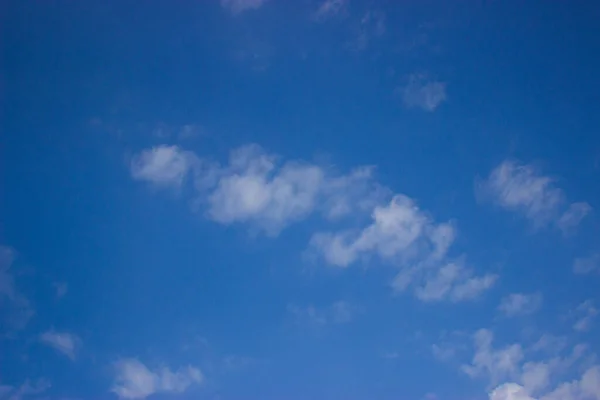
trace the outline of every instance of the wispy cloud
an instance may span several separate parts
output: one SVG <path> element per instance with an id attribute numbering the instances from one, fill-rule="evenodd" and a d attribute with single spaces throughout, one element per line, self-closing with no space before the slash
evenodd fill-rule
<path id="1" fill-rule="evenodd" d="M 573 327 L 574 331 L 583 332 L 590 330 L 592 324 L 599 312 L 595 306 L 592 300 L 587 300 L 579 305 L 575 310 L 575 314 L 579 316 Z"/>
<path id="2" fill-rule="evenodd" d="M 573 271 L 577 274 L 587 274 L 600 271 L 600 253 L 594 253 L 586 257 L 576 258 L 573 263 Z"/>
<path id="3" fill-rule="evenodd" d="M 0 245 L 0 301 L 2 301 L 4 310 L 2 324 L 5 329 L 0 330 L 0 334 L 10 334 L 25 327 L 34 313 L 33 307 L 27 297 L 20 292 L 17 286 L 11 270 L 17 253 L 10 247 Z"/>
<path id="4" fill-rule="evenodd" d="M 473 338 L 475 349 L 475 353 L 470 364 L 463 365 L 461 369 L 468 375 L 472 377 L 487 376 L 493 386 L 506 379 L 517 378 L 519 371 L 519 365 L 523 358 L 523 350 L 519 344 L 510 345 L 502 348 L 496 349 L 492 346 L 494 336 L 491 331 L 485 329 L 481 329 L 474 334 Z"/>
<path id="5" fill-rule="evenodd" d="M 264 5 L 268 0 L 220 0 L 221 6 L 229 10 L 232 14 L 237 15 L 245 11 L 258 9 Z"/>
<path id="6" fill-rule="evenodd" d="M 373 39 L 381 37 L 386 32 L 386 20 L 385 15 L 382 11 L 376 10 L 370 10 L 365 13 L 361 19 L 358 31 L 358 35 L 352 44 L 352 48 L 359 51 L 365 50 Z"/>
<path id="7" fill-rule="evenodd" d="M 485 291 L 493 286 L 497 278 L 495 274 L 490 274 L 480 277 L 473 277 L 471 272 L 458 263 L 449 263 L 426 277 L 423 283 L 415 289 L 415 293 L 418 298 L 424 301 L 438 301 L 446 299 L 456 302 L 468 300 L 476 298 Z"/>
<path id="8" fill-rule="evenodd" d="M 56 291 L 56 296 L 57 298 L 61 298 L 65 296 L 67 294 L 68 290 L 68 284 L 65 282 L 54 282 L 53 285 Z"/>
<path id="9" fill-rule="evenodd" d="M 521 316 L 531 314 L 538 310 L 542 306 L 543 297 L 541 293 L 533 293 L 529 294 L 519 293 L 512 293 L 503 298 L 498 308 L 503 313 L 508 317 Z"/>
<path id="10" fill-rule="evenodd" d="M 178 370 L 174 372 L 166 367 L 162 367 L 155 370 L 151 370 L 137 359 L 125 359 L 118 361 L 115 365 L 116 375 L 114 384 L 111 390 L 120 398 L 127 399 L 142 399 L 156 393 L 168 393 L 175 394 L 185 392 L 192 384 L 199 384 L 203 383 L 204 379 L 203 375 L 199 369 L 189 366 Z"/>
<path id="11" fill-rule="evenodd" d="M 328 19 L 339 15 L 343 15 L 346 11 L 348 0 L 326 0 L 322 2 L 314 13 L 313 18 L 317 21 L 323 21 Z"/>
<path id="12" fill-rule="evenodd" d="M 51 347 L 65 355 L 72 360 L 75 360 L 76 356 L 76 350 L 81 346 L 81 341 L 78 336 L 70 333 L 64 332 L 49 331 L 41 334 L 40 337 L 40 341 L 45 344 Z"/>
<path id="13" fill-rule="evenodd" d="M 564 211 L 565 197 L 564 191 L 556 186 L 556 180 L 552 177 L 541 174 L 538 168 L 531 165 L 522 164 L 512 160 L 505 160 L 492 171 L 488 178 L 479 185 L 478 194 L 482 199 L 491 201 L 505 209 L 521 213 L 527 218 L 538 228 L 554 223 L 564 232 L 572 230 L 592 208 L 586 203 L 573 203 Z"/>
<path id="14" fill-rule="evenodd" d="M 430 80 L 425 74 L 412 74 L 408 79 L 408 83 L 403 87 L 399 89 L 403 103 L 408 108 L 418 108 L 428 112 L 432 112 L 436 110 L 439 105 L 447 99 L 446 88 L 446 84 L 442 82 L 434 80 Z"/>
<path id="15" fill-rule="evenodd" d="M 48 390 L 51 386 L 50 382 L 46 379 L 39 379 L 34 381 L 27 379 L 24 383 L 17 387 L 10 386 L 6 385 L 0 385 L 0 398 L 4 400 L 19 400 L 29 398 L 29 396 L 33 396 L 38 395 Z"/>
<path id="16" fill-rule="evenodd" d="M 329 324 L 343 324 L 351 322 L 360 308 L 345 301 L 337 301 L 329 306 L 322 308 L 318 308 L 312 305 L 306 306 L 304 307 L 292 304 L 288 305 L 288 311 L 293 317 L 296 323 L 302 325 L 317 326 L 321 326 Z"/>

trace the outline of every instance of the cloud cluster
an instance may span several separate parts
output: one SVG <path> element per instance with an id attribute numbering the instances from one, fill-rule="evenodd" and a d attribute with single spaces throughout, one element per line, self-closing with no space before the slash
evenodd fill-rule
<path id="1" fill-rule="evenodd" d="M 175 394 L 185 392 L 192 384 L 201 384 L 204 379 L 203 375 L 199 369 L 189 366 L 178 370 L 174 372 L 166 367 L 160 368 L 156 370 L 151 370 L 137 359 L 124 359 L 119 361 L 115 364 L 116 378 L 112 390 L 119 398 L 126 399 L 142 399 L 156 393 L 167 393 Z"/>
<path id="2" fill-rule="evenodd" d="M 257 145 L 247 145 L 231 151 L 228 164 L 223 166 L 213 161 L 200 158 L 175 146 L 164 145 L 145 150 L 135 156 L 131 163 L 132 178 L 163 188 L 181 188 L 186 178 L 190 178 L 197 192 L 199 202 L 205 206 L 207 216 L 214 221 L 227 225 L 235 223 L 247 223 L 262 230 L 271 236 L 276 236 L 289 224 L 305 219 L 316 210 L 327 219 L 337 219 L 356 211 L 366 210 L 373 206 L 384 193 L 373 180 L 373 167 L 360 167 L 346 175 L 338 175 L 319 165 L 295 161 L 280 163 L 279 157 L 267 153 Z"/>
<path id="3" fill-rule="evenodd" d="M 521 213 L 533 223 L 535 227 L 539 228 L 553 224 L 565 233 L 570 233 L 591 210 L 591 206 L 584 202 L 571 203 L 565 207 L 566 197 L 562 189 L 557 187 L 555 179 L 549 176 L 543 175 L 534 165 L 526 165 L 510 160 L 506 160 L 492 170 L 487 180 L 481 182 L 477 192 L 482 198 L 490 201 L 505 209 Z"/>
<path id="4" fill-rule="evenodd" d="M 556 343 L 556 338 L 545 335 L 529 349 L 525 349 L 519 344 L 513 344 L 498 348 L 493 346 L 494 334 L 486 329 L 481 329 L 472 336 L 475 350 L 471 363 L 461 366 L 462 371 L 474 378 L 485 378 L 493 389 L 489 393 L 489 400 L 585 400 L 600 399 L 600 367 L 589 363 L 595 359 L 586 345 L 580 344 L 573 347 L 570 353 L 560 356 L 564 346 L 557 347 L 552 345 L 550 350 L 548 344 Z M 581 379 L 570 382 L 555 384 L 558 379 L 568 373 L 574 366 L 585 371 Z M 543 359 L 526 360 L 526 355 L 548 350 L 554 354 L 551 358 Z"/>
<path id="5" fill-rule="evenodd" d="M 437 223 L 409 197 L 403 194 L 391 195 L 392 191 L 374 182 L 373 167 L 361 166 L 346 174 L 339 174 L 319 165 L 298 161 L 281 162 L 280 157 L 268 153 L 256 145 L 247 145 L 232 151 L 226 165 L 207 160 L 174 146 L 161 146 L 143 151 L 132 159 L 131 172 L 133 178 L 166 188 L 180 188 L 186 179 L 192 182 L 198 199 L 196 204 L 203 204 L 207 218 L 225 225 L 243 223 L 263 231 L 270 236 L 276 236 L 289 225 L 306 219 L 316 212 L 326 223 L 350 216 L 355 220 L 358 215 L 371 216 L 371 222 L 361 228 L 316 232 L 309 241 L 309 250 L 330 265 L 341 267 L 374 259 L 401 268 L 393 283 L 394 290 L 401 291 L 413 284 L 417 298 L 427 301 L 444 300 L 460 301 L 473 299 L 494 285 L 497 277 L 491 274 L 476 277 L 472 270 L 464 266 L 462 260 L 452 261 L 448 259 L 447 252 L 456 235 L 454 226 L 449 222 Z"/>

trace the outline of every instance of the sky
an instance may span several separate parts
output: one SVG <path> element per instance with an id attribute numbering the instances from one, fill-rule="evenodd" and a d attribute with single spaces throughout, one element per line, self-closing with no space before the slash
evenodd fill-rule
<path id="1" fill-rule="evenodd" d="M 184 0 L 179 2 L 113 0 L 78 2 L 4 1 L 1 6 L 2 80 L 0 156 L 0 399 L 316 400 L 600 400 L 600 113 L 599 5 L 591 1 L 555 2 L 540 1 L 464 2 L 368 0 Z"/>

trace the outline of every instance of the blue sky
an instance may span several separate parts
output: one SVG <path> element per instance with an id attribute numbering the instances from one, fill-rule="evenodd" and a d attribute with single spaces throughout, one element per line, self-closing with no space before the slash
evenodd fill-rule
<path id="1" fill-rule="evenodd" d="M 598 5 L 591 2 L 411 2 L 340 0 L 208 0 L 204 1 L 6 2 L 3 15 L 2 190 L 0 242 L 0 399 L 191 399 L 600 400 L 599 322 L 600 248 L 600 150 Z"/>

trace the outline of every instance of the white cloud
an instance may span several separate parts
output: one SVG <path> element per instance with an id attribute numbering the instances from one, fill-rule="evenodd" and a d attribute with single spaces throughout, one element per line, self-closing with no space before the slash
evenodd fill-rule
<path id="1" fill-rule="evenodd" d="M 401 259 L 402 261 L 421 260 L 425 258 L 440 258 L 444 256 L 448 247 L 454 238 L 454 230 L 450 224 L 434 224 L 427 215 L 420 210 L 412 199 L 403 195 L 397 195 L 386 205 L 375 207 L 372 213 L 373 222 L 360 232 L 344 231 L 337 233 L 320 233 L 315 235 L 312 240 L 312 244 L 316 249 L 320 250 L 328 263 L 341 267 L 345 267 L 355 262 L 361 257 L 365 256 L 376 255 L 385 260 Z"/>
<path id="2" fill-rule="evenodd" d="M 503 208 L 521 213 L 533 223 L 538 228 L 554 222 L 564 232 L 572 230 L 591 209 L 587 203 L 572 203 L 561 217 L 561 211 L 565 202 L 565 196 L 562 190 L 556 186 L 554 179 L 548 176 L 542 175 L 538 169 L 531 165 L 520 164 L 515 161 L 506 160 L 494 169 L 488 178 L 479 188 L 479 194 L 482 198 L 491 200 Z"/>
<path id="3" fill-rule="evenodd" d="M 3 305 L 3 318 L 2 325 L 6 328 L 6 332 L 0 331 L 0 333 L 10 334 L 14 330 L 19 330 L 25 327 L 30 319 L 33 315 L 34 311 L 29 300 L 19 290 L 16 284 L 11 269 L 16 256 L 15 251 L 9 247 L 0 245 L 0 301 Z"/>
<path id="4" fill-rule="evenodd" d="M 33 395 L 37 395 L 42 393 L 49 389 L 51 385 L 49 381 L 45 379 L 39 379 L 32 382 L 31 380 L 27 379 L 23 384 L 18 387 L 15 387 L 7 385 L 0 385 L 0 398 L 4 400 L 20 400 Z"/>
<path id="5" fill-rule="evenodd" d="M 516 383 L 505 383 L 499 386 L 490 393 L 489 399 L 492 400 L 583 400 L 600 400 L 600 366 L 592 366 L 585 371 L 580 379 L 560 384 L 552 391 L 535 398 L 530 396 L 529 391 L 524 387 Z"/>
<path id="6" fill-rule="evenodd" d="M 389 193 L 373 181 L 373 167 L 358 167 L 346 175 L 336 174 L 319 165 L 298 161 L 280 162 L 280 158 L 263 150 L 259 145 L 249 145 L 233 150 L 226 165 L 222 166 L 215 162 L 200 158 L 175 146 L 162 145 L 142 152 L 134 157 L 132 164 L 132 176 L 136 179 L 145 181 L 158 186 L 179 188 L 188 176 L 192 175 L 198 199 L 196 205 L 206 208 L 207 217 L 224 225 L 243 223 L 258 228 L 271 236 L 277 236 L 287 225 L 303 220 L 316 211 L 331 221 L 345 216 L 368 212 Z"/>
<path id="7" fill-rule="evenodd" d="M 48 331 L 40 335 L 40 341 L 45 344 L 49 346 L 62 353 L 72 360 L 74 360 L 76 356 L 76 352 L 81 343 L 81 341 L 76 335 L 65 332 Z"/>
<path id="8" fill-rule="evenodd" d="M 314 14 L 314 19 L 318 21 L 323 21 L 341 14 L 345 11 L 347 6 L 348 0 L 325 0 L 320 5 Z"/>
<path id="9" fill-rule="evenodd" d="M 298 163 L 289 163 L 278 169 L 275 157 L 267 154 L 257 146 L 246 146 L 231 153 L 230 166 L 219 173 L 220 177 L 215 189 L 208 197 L 209 208 L 208 212 L 211 218 L 226 225 L 235 222 L 254 222 L 274 236 L 289 223 L 305 218 L 314 208 L 325 179 L 323 170 L 317 166 Z"/>
<path id="10" fill-rule="evenodd" d="M 258 145 L 247 145 L 231 151 L 228 164 L 223 166 L 172 146 L 164 146 L 144 151 L 134 159 L 134 177 L 167 186 L 179 186 L 188 173 L 193 176 L 198 208 L 204 208 L 208 218 L 225 225 L 241 223 L 262 231 L 271 236 L 277 236 L 285 227 L 317 214 L 330 221 L 339 220 L 344 217 L 358 220 L 371 214 L 372 223 L 358 230 L 348 229 L 335 232 L 322 232 L 313 234 L 308 249 L 331 265 L 343 267 L 375 257 L 400 269 L 392 284 L 395 291 L 402 291 L 411 285 L 423 284 L 417 295 L 424 300 L 448 299 L 452 301 L 473 300 L 494 284 L 498 276 L 491 274 L 477 276 L 469 269 L 450 265 L 446 255 L 454 240 L 455 230 L 451 223 L 436 223 L 407 196 L 400 194 L 391 197 L 391 191 L 375 182 L 373 175 L 374 168 L 369 166 L 355 168 L 348 174 L 342 175 L 319 165 L 298 161 L 281 162 L 281 158 L 266 152 Z M 434 293 L 437 287 L 442 289 L 441 293 Z"/>
<path id="11" fill-rule="evenodd" d="M 428 80 L 424 74 L 414 74 L 409 77 L 408 84 L 401 90 L 402 98 L 404 105 L 409 108 L 419 108 L 425 111 L 432 112 L 443 102 L 447 99 L 446 90 L 446 84 L 442 82 Z"/>
<path id="12" fill-rule="evenodd" d="M 498 387 L 492 391 L 489 395 L 489 400 L 536 400 L 528 395 L 523 387 L 515 383 L 507 383 Z"/>
<path id="13" fill-rule="evenodd" d="M 416 289 L 415 293 L 418 298 L 424 301 L 439 301 L 448 298 L 453 301 L 462 301 L 476 298 L 483 292 L 493 286 L 498 276 L 490 274 L 480 277 L 471 277 L 471 272 L 467 270 L 461 265 L 457 263 L 449 263 L 430 275 L 425 279 L 424 284 Z"/>
<path id="14" fill-rule="evenodd" d="M 288 306 L 288 312 L 291 313 L 297 323 L 301 325 L 321 326 L 328 324 L 344 324 L 352 321 L 356 313 L 361 309 L 345 301 L 338 301 L 325 308 L 317 308 L 312 305 L 303 307 L 292 304 Z"/>
<path id="15" fill-rule="evenodd" d="M 115 382 L 111 390 L 120 398 L 127 399 L 142 399 L 156 393 L 181 393 L 187 390 L 191 385 L 203 383 L 204 378 L 200 370 L 194 367 L 189 366 L 173 372 L 169 368 L 163 367 L 155 370 L 151 370 L 138 360 L 134 359 L 124 359 L 119 361 L 115 364 L 116 374 Z"/>
<path id="16" fill-rule="evenodd" d="M 531 314 L 538 310 L 541 306 L 543 301 L 543 297 L 541 293 L 533 293 L 529 294 L 519 293 L 512 293 L 502 299 L 501 303 L 498 308 L 503 313 L 508 317 L 521 316 Z"/>
<path id="17" fill-rule="evenodd" d="M 148 150 L 143 151 L 132 159 L 130 167 L 132 177 L 137 180 L 144 181 L 160 187 L 170 187 L 179 188 L 195 163 L 196 159 L 192 153 L 181 150 L 178 146 L 173 146 L 161 145 Z"/>
<path id="18" fill-rule="evenodd" d="M 589 256 L 575 259 L 573 265 L 573 271 L 577 274 L 587 274 L 596 271 L 600 271 L 600 253 L 595 253 Z"/>
<path id="19" fill-rule="evenodd" d="M 340 267 L 346 267 L 361 260 L 367 260 L 375 256 L 384 262 L 400 267 L 400 271 L 392 283 L 394 290 L 403 291 L 412 285 L 416 286 L 415 295 L 423 301 L 433 301 L 447 299 L 457 302 L 476 298 L 484 291 L 493 286 L 498 276 L 490 274 L 479 277 L 473 277 L 472 272 L 458 263 L 445 262 L 446 254 L 455 237 L 455 230 L 450 223 L 435 224 L 427 214 L 420 210 L 414 201 L 405 195 L 397 195 L 386 205 L 376 206 L 372 213 L 372 223 L 358 232 L 350 230 L 335 233 L 325 232 L 314 234 L 309 246 L 324 258 L 327 263 Z"/>
<path id="20" fill-rule="evenodd" d="M 575 345 L 570 354 L 563 356 L 554 355 L 551 359 L 539 359 L 532 361 L 524 361 L 525 354 L 534 355 L 528 352 L 524 352 L 519 344 L 508 345 L 502 348 L 495 349 L 492 345 L 493 335 L 489 330 L 481 329 L 475 333 L 474 338 L 475 351 L 471 364 L 461 366 L 462 370 L 472 377 L 486 377 L 493 388 L 489 393 L 489 400 L 600 400 L 600 378 L 598 366 L 591 366 L 589 362 L 595 360 L 595 355 L 591 354 L 587 346 L 582 344 Z M 566 383 L 558 384 L 560 376 L 571 375 L 573 365 L 577 371 L 583 367 L 588 368 L 581 380 Z M 542 347 L 535 345 L 541 350 L 547 350 L 546 344 L 555 343 L 557 338 L 550 335 L 544 335 L 537 343 L 542 343 Z M 558 349 L 553 346 L 553 351 Z"/>
<path id="21" fill-rule="evenodd" d="M 487 376 L 492 385 L 496 385 L 500 382 L 508 378 L 517 378 L 519 371 L 519 365 L 523 358 L 523 352 L 520 344 L 514 344 L 498 349 L 492 348 L 493 336 L 491 331 L 485 329 L 481 329 L 474 334 L 475 353 L 470 364 L 465 364 L 461 368 L 465 373 L 472 377 Z"/>
<path id="22" fill-rule="evenodd" d="M 588 214 L 592 211 L 592 207 L 586 202 L 577 202 L 571 204 L 568 208 L 557 221 L 557 226 L 566 234 L 571 233 Z"/>
<path id="23" fill-rule="evenodd" d="M 567 341 L 565 337 L 556 336 L 549 334 L 545 334 L 537 341 L 532 345 L 531 350 L 539 352 L 541 351 L 549 353 L 554 355 L 559 353 L 566 347 Z"/>
<path id="24" fill-rule="evenodd" d="M 239 14 L 243 12 L 248 10 L 257 9 L 264 5 L 268 0 L 220 0 L 221 6 L 230 10 L 232 14 Z"/>
<path id="25" fill-rule="evenodd" d="M 575 311 L 580 317 L 573 326 L 573 329 L 580 332 L 588 331 L 591 327 L 592 324 L 598 313 L 598 309 L 594 305 L 592 300 L 587 300 L 579 305 Z"/>

